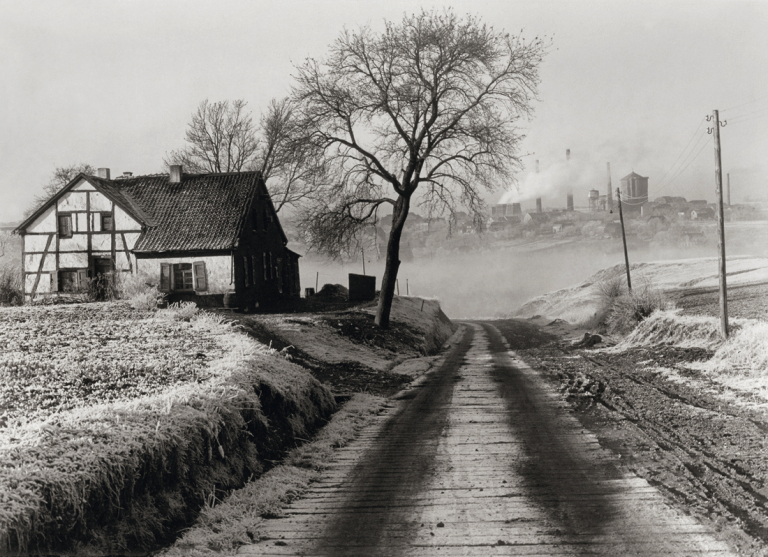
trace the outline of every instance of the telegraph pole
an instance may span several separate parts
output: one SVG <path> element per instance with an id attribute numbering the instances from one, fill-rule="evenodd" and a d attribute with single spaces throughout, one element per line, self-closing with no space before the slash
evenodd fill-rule
<path id="1" fill-rule="evenodd" d="M 620 219 L 622 234 L 623 245 L 625 262 L 627 279 L 628 291 L 632 290 L 631 284 L 630 269 L 627 247 L 624 223 L 621 199 L 620 188 L 617 188 L 617 203 L 618 201 Z"/>
<path id="2" fill-rule="evenodd" d="M 715 150 L 715 177 L 716 181 L 718 240 L 719 270 L 719 299 L 722 336 L 727 339 L 729 335 L 729 329 L 727 303 L 726 268 L 723 199 L 721 157 L 720 134 L 719 130 L 721 126 L 718 110 L 714 110 L 712 116 L 707 116 L 707 120 L 714 120 L 714 126 L 707 131 L 713 134 Z M 723 122 L 724 127 L 728 122 Z"/>

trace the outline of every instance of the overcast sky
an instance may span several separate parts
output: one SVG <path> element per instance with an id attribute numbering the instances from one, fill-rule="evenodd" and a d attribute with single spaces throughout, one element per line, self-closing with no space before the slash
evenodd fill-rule
<path id="1" fill-rule="evenodd" d="M 449 3 L 390 0 L 262 1 L 85 1 L 49 2 L 0 0 L 0 221 L 17 221 L 56 167 L 81 162 L 112 169 L 113 176 L 129 170 L 136 174 L 161 172 L 164 153 L 183 146 L 184 128 L 201 100 L 245 99 L 256 117 L 272 98 L 288 94 L 295 66 L 309 56 L 322 57 L 343 26 L 353 28 L 367 24 L 378 30 L 384 20 L 401 20 L 403 13 Z M 554 44 L 542 67 L 540 94 L 523 148 L 527 170 L 519 176 L 520 192 L 506 197 L 528 203 L 542 193 L 550 206 L 562 205 L 563 180 L 573 182 L 578 206 L 590 187 L 606 188 L 606 161 L 612 164 L 613 185 L 631 170 L 649 177 L 650 196 L 669 195 L 714 199 L 713 148 L 704 117 L 716 108 L 730 124 L 722 129 L 723 169 L 731 174 L 733 202 L 766 195 L 768 177 L 768 1 L 679 1 L 648 2 L 612 1 L 480 1 L 450 3 L 458 13 L 473 13 L 496 28 L 529 36 L 551 36 Z M 571 168 L 563 169 L 566 147 L 572 150 Z M 541 175 L 532 177 L 535 159 L 540 161 Z"/>

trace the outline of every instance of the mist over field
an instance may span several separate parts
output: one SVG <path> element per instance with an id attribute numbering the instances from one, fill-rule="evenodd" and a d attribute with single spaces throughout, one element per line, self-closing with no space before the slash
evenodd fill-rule
<path id="1" fill-rule="evenodd" d="M 581 282 L 599 270 L 624 262 L 621 239 L 596 245 L 575 242 L 563 247 L 552 247 L 526 252 L 520 247 L 416 257 L 410 262 L 402 262 L 398 275 L 399 293 L 438 298 L 445 313 L 452 319 L 508 316 L 526 302 L 537 296 Z M 315 287 L 317 276 L 320 289 L 325 283 L 337 283 L 347 286 L 349 273 L 362 273 L 362 261 L 342 263 L 320 260 L 310 254 L 301 260 L 301 288 Z M 630 263 L 709 257 L 717 257 L 717 251 L 711 245 L 685 248 L 629 249 Z M 768 232 L 768 222 L 763 221 L 752 227 L 744 227 L 738 231 L 740 241 L 727 242 L 729 257 L 744 255 L 768 257 L 768 246 L 763 240 Z M 365 273 L 376 276 L 378 290 L 384 270 L 384 260 L 376 261 L 375 254 L 366 254 Z M 712 262 L 712 274 L 717 274 L 717 261 Z"/>

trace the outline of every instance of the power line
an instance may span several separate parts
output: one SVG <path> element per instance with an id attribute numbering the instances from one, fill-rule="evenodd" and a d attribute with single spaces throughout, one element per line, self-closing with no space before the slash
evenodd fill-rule
<path id="1" fill-rule="evenodd" d="M 738 108 L 766 99 L 768 99 L 768 97 L 763 97 L 750 101 L 734 106 L 721 110 L 720 113 L 737 108 Z"/>
<path id="2" fill-rule="evenodd" d="M 703 148 L 704 147 L 699 148 L 700 143 L 702 139 L 707 139 L 707 134 L 702 131 L 693 147 L 688 153 L 680 164 L 681 165 L 677 170 L 673 172 L 672 176 L 667 179 L 665 183 L 663 179 L 659 181 L 658 187 L 660 188 L 664 187 L 673 182 L 683 169 L 684 170 L 696 158 Z M 695 151 L 698 147 L 699 151 Z M 692 155 L 694 159 L 690 159 Z M 704 145 L 709 141 L 707 140 Z"/>
<path id="3" fill-rule="evenodd" d="M 683 150 L 674 162 L 665 173 L 659 181 L 659 183 L 662 183 L 664 179 L 669 174 L 685 152 L 690 144 L 696 136 L 704 121 L 705 121 L 703 117 L 700 121 L 698 126 L 691 137 Z"/>
<path id="4" fill-rule="evenodd" d="M 687 165 L 677 172 L 677 174 L 666 184 L 664 186 L 660 187 L 658 191 L 659 193 L 671 185 L 701 154 L 706 146 L 708 145 L 711 139 L 710 138 L 703 144 L 699 150 L 694 158 L 689 161 Z"/>
<path id="5" fill-rule="evenodd" d="M 732 117 L 732 120 L 740 119 L 740 118 L 767 111 L 768 111 L 768 107 L 765 107 L 754 111 L 742 114 L 737 115 Z"/>

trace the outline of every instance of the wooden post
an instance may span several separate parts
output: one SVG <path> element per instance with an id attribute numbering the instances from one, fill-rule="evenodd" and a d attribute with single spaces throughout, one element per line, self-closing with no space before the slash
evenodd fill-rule
<path id="1" fill-rule="evenodd" d="M 726 268 L 724 225 L 723 204 L 722 171 L 721 165 L 720 128 L 719 114 L 718 110 L 713 110 L 713 134 L 715 149 L 715 167 L 718 238 L 719 274 L 719 299 L 722 337 L 727 339 L 729 334 L 729 329 L 727 305 Z"/>
<path id="2" fill-rule="evenodd" d="M 617 199 L 619 207 L 619 211 L 622 235 L 624 254 L 626 269 L 627 281 L 628 289 L 631 293 L 632 288 L 631 286 L 630 267 L 629 263 L 625 231 L 623 216 L 622 204 L 621 199 L 620 188 L 617 188 Z"/>
<path id="3" fill-rule="evenodd" d="M 406 286 L 407 296 L 410 296 L 409 291 L 409 286 L 408 279 L 406 279 Z"/>
<path id="4" fill-rule="evenodd" d="M 367 274 L 366 273 L 365 268 L 365 259 L 364 248 L 361 248 L 362 262 L 363 275 Z"/>
<path id="5" fill-rule="evenodd" d="M 396 287 L 398 297 L 400 295 L 399 292 L 399 279 L 396 279 Z"/>
<path id="6" fill-rule="evenodd" d="M 315 291 L 317 294 L 318 290 L 319 276 L 319 271 L 317 271 L 316 278 L 316 286 Z"/>

